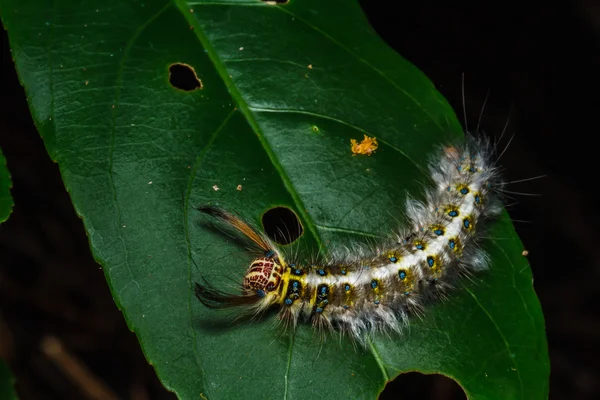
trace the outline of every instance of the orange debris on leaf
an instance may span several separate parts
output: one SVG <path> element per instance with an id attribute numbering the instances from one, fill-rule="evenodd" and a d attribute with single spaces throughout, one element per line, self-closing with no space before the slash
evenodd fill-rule
<path id="1" fill-rule="evenodd" d="M 359 143 L 355 139 L 351 139 L 351 150 L 354 155 L 361 154 L 365 154 L 369 156 L 378 148 L 378 144 L 375 137 L 369 137 L 366 135 L 364 135 L 364 139 Z"/>

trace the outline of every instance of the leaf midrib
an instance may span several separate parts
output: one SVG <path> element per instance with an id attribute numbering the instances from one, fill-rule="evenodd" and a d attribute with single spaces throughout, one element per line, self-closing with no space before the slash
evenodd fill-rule
<path id="1" fill-rule="evenodd" d="M 264 149 L 276 171 L 279 175 L 284 185 L 290 194 L 295 204 L 298 211 L 315 240 L 321 251 L 326 249 L 323 243 L 312 219 L 306 211 L 302 201 L 293 186 L 290 180 L 266 139 L 259 125 L 245 100 L 227 72 L 226 68 L 205 34 L 197 19 L 193 18 L 187 2 L 180 0 L 173 0 L 176 6 L 193 29 L 196 36 L 207 53 L 209 58 L 228 89 L 231 96 L 250 125 L 254 132 L 256 132 L 259 142 Z"/>
<path id="2" fill-rule="evenodd" d="M 298 211 L 304 220 L 307 227 L 313 236 L 318 246 L 321 251 L 326 251 L 315 224 L 312 219 L 305 210 L 303 203 L 269 144 L 266 140 L 262 131 L 252 111 L 235 84 L 230 77 L 225 66 L 212 46 L 205 34 L 197 19 L 193 18 L 189 8 L 189 4 L 181 0 L 173 0 L 176 6 L 180 11 L 193 29 L 194 33 L 200 42 L 221 78 L 228 89 L 231 96 L 252 128 L 257 134 L 258 139 L 268 156 L 270 160 L 292 198 Z M 284 388 L 284 400 L 287 398 L 292 354 L 295 341 L 292 336 L 290 343 L 288 354 L 288 363 L 285 377 Z M 369 349 L 374 359 L 379 366 L 382 373 L 382 377 L 385 381 L 389 381 L 389 376 L 374 344 L 370 344 Z M 326 36 L 331 39 L 327 34 Z"/>

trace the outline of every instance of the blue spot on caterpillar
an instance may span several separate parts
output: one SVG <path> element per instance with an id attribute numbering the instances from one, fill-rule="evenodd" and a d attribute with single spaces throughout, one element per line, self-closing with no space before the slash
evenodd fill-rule
<path id="1" fill-rule="evenodd" d="M 312 321 L 315 329 L 333 329 L 344 333 L 363 345 L 370 334 L 382 331 L 401 331 L 408 318 L 425 307 L 425 299 L 443 297 L 465 270 L 480 271 L 485 268 L 487 258 L 480 248 L 477 240 L 483 239 L 481 225 L 499 213 L 500 209 L 495 190 L 502 184 L 497 174 L 498 170 L 490 160 L 491 146 L 485 141 L 469 138 L 464 145 L 443 147 L 431 161 L 430 168 L 433 185 L 426 189 L 423 202 L 407 201 L 405 209 L 397 211 L 406 214 L 407 225 L 399 228 L 403 234 L 389 239 L 389 244 L 376 247 L 371 252 L 357 251 L 346 256 L 322 261 L 316 266 L 305 260 L 297 259 L 239 218 L 219 208 L 205 206 L 200 209 L 236 229 L 258 248 L 260 257 L 252 261 L 243 281 L 241 294 L 228 294 L 207 284 L 196 284 L 195 294 L 202 303 L 210 308 L 239 307 L 248 313 L 259 314 L 271 307 L 279 307 L 279 319 L 284 325 L 293 327 L 302 321 Z"/>
<path id="2" fill-rule="evenodd" d="M 265 252 L 265 257 L 267 258 L 271 258 L 275 253 L 275 251 L 273 250 L 269 250 Z"/>

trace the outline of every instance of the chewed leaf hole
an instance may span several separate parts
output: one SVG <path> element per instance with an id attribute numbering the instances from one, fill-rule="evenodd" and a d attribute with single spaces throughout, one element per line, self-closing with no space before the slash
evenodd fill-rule
<path id="1" fill-rule="evenodd" d="M 434 400 L 440 399 L 449 400 L 466 400 L 467 398 L 463 390 L 459 384 L 451 378 L 438 374 L 427 375 L 416 372 L 411 372 L 402 374 L 392 381 L 388 383 L 379 396 L 379 400 L 389 400 L 401 398 L 413 399 Z"/>
<path id="2" fill-rule="evenodd" d="M 178 89 L 186 91 L 192 91 L 198 89 L 202 89 L 203 85 L 201 81 L 196 74 L 195 70 L 191 66 L 187 64 L 181 63 L 174 63 L 169 66 L 169 81 L 172 86 Z"/>
<path id="3" fill-rule="evenodd" d="M 262 222 L 265 232 L 269 238 L 277 243 L 285 245 L 291 243 L 300 237 L 303 232 L 302 226 L 296 214 L 290 209 L 286 207 L 275 207 L 264 213 L 262 217 Z"/>

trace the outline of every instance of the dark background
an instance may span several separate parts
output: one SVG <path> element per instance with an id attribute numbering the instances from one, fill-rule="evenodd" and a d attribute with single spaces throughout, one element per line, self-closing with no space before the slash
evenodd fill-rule
<path id="1" fill-rule="evenodd" d="M 600 399 L 600 377 L 597 357 L 600 346 L 600 319 L 595 307 L 598 303 L 598 208 L 594 190 L 598 191 L 597 145 L 600 78 L 600 3 L 588 0 L 547 3 L 486 3 L 472 8 L 421 0 L 418 5 L 395 1 L 393 9 L 373 0 L 361 2 L 376 31 L 401 54 L 425 72 L 461 116 L 462 112 L 461 78 L 463 73 L 468 128 L 475 130 L 487 93 L 489 97 L 480 126 L 487 135 L 499 137 L 508 118 L 511 118 L 503 142 L 515 135 L 502 160 L 507 182 L 547 174 L 544 178 L 516 184 L 510 190 L 541 194 L 537 196 L 518 195 L 508 210 L 528 251 L 537 291 L 545 314 L 552 369 L 550 384 L 551 399 Z M 95 393 L 110 389 L 117 398 L 144 399 L 171 399 L 175 396 L 163 389 L 112 299 L 102 271 L 92 258 L 81 220 L 76 216 L 55 164 L 49 159 L 30 117 L 26 100 L 13 67 L 5 31 L 0 32 L 0 147 L 4 151 L 13 180 L 14 213 L 0 228 L 0 358 L 7 359 L 18 381 L 16 387 L 22 399 L 92 398 L 60 368 L 81 374 L 86 388 Z M 380 398 L 454 399 L 465 398 L 458 386 L 447 378 L 413 373 L 401 376 L 389 385 Z"/>

